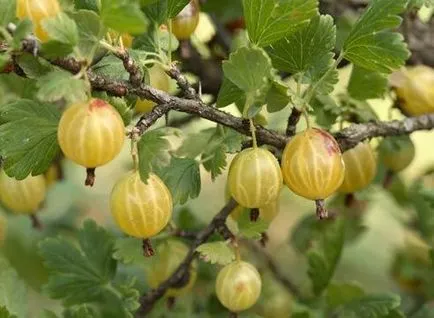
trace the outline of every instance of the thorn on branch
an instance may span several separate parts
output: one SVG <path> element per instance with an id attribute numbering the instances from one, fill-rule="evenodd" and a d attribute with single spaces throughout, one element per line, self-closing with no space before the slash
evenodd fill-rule
<path id="1" fill-rule="evenodd" d="M 146 257 L 150 257 L 154 256 L 155 253 L 150 240 L 148 239 L 143 239 L 142 243 L 143 255 Z"/>

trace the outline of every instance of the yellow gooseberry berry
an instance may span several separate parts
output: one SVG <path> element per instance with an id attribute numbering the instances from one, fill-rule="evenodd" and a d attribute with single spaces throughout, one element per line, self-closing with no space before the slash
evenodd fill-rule
<path id="1" fill-rule="evenodd" d="M 178 40 L 185 40 L 189 39 L 191 35 L 195 30 L 199 22 L 199 16 L 200 8 L 198 0 L 192 0 L 184 8 L 172 21 L 172 32 Z"/>
<path id="2" fill-rule="evenodd" d="M 150 86 L 157 89 L 167 92 L 169 91 L 170 83 L 168 75 L 164 71 L 161 66 L 155 65 L 149 69 Z M 137 112 L 142 113 L 146 113 L 151 111 L 156 104 L 152 101 L 144 99 L 138 99 L 135 106 Z"/>
<path id="3" fill-rule="evenodd" d="M 156 288 L 163 282 L 169 278 L 181 263 L 187 255 L 189 251 L 189 249 L 187 245 L 177 240 L 171 239 L 163 242 L 158 245 L 156 255 L 151 259 L 151 263 L 147 271 L 147 280 L 151 288 Z M 192 289 L 197 277 L 197 264 L 194 262 L 190 265 L 188 273 L 176 288 L 171 288 L 167 290 L 165 296 L 170 297 L 177 297 L 182 295 Z"/>
<path id="4" fill-rule="evenodd" d="M 61 117 L 58 128 L 58 141 L 61 148 L 67 158 L 87 168 L 95 168 L 105 164 L 114 159 L 120 152 L 124 143 L 125 137 L 125 127 L 121 117 L 115 108 L 103 100 L 99 99 L 92 99 L 86 102 L 77 103 L 68 107 Z"/>
<path id="5" fill-rule="evenodd" d="M 397 95 L 401 102 L 400 105 L 407 114 L 414 116 L 431 113 L 434 112 L 434 69 L 424 65 L 417 65 L 419 66 L 409 67 L 403 71 L 401 71 L 394 77 L 399 77 L 395 85 Z"/>
<path id="6" fill-rule="evenodd" d="M 360 190 L 366 187 L 371 183 L 375 176 L 377 168 L 377 161 L 373 151 L 369 143 L 361 142 L 355 147 L 343 153 L 343 158 L 345 165 L 345 175 L 344 180 L 339 189 L 340 192 L 345 193 L 352 193 Z"/>
<path id="7" fill-rule="evenodd" d="M 33 31 L 37 38 L 42 42 L 47 42 L 49 39 L 47 32 L 43 29 L 42 24 L 42 20 L 56 16 L 61 10 L 58 0 L 17 0 L 16 5 L 16 14 L 19 19 L 28 18 L 33 24 Z"/>
<path id="8" fill-rule="evenodd" d="M 277 160 L 272 153 L 265 149 L 261 148 L 247 148 L 237 154 L 232 161 L 229 169 L 228 178 L 229 191 L 232 197 L 242 206 L 249 208 L 259 208 L 267 206 L 277 200 L 282 186 L 282 174 Z"/>
<path id="9" fill-rule="evenodd" d="M 112 214 L 116 222 L 122 231 L 131 236 L 144 239 L 151 237 L 159 233 L 167 224 L 171 218 L 173 206 L 171 193 L 161 179 L 156 174 L 150 174 L 145 184 L 142 180 L 138 171 L 132 171 L 120 179 L 115 185 L 111 194 L 110 204 Z"/>
<path id="10" fill-rule="evenodd" d="M 329 133 L 321 129 L 315 128 L 308 128 L 308 129 L 295 135 L 288 143 L 285 148 L 282 157 L 282 171 L 285 184 L 295 193 L 308 199 L 315 200 L 325 199 L 337 190 L 341 185 L 343 181 L 345 173 L 345 167 L 341 151 L 337 142 Z"/>
<path id="11" fill-rule="evenodd" d="M 6 175 L 5 171 L 0 171 L 0 200 L 10 210 L 18 214 L 33 214 L 38 210 L 45 199 L 46 193 L 46 183 L 43 175 L 33 176 L 29 176 L 22 180 L 17 180 Z"/>
<path id="12" fill-rule="evenodd" d="M 235 261 L 225 266 L 218 274 L 216 280 L 216 293 L 219 300 L 223 306 L 233 312 L 239 312 L 248 309 L 256 303 L 260 295 L 262 284 L 260 275 L 254 266 L 249 263 L 242 261 Z"/>

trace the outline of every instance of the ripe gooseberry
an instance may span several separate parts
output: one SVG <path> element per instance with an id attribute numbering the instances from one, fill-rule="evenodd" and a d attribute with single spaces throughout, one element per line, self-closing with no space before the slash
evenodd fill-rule
<path id="1" fill-rule="evenodd" d="M 304 131 L 296 135 L 289 141 L 284 150 L 282 157 L 282 171 L 285 184 L 295 193 L 308 199 L 315 200 L 325 199 L 337 190 L 341 185 L 343 181 L 345 173 L 345 166 L 339 146 L 335 139 L 327 132 L 321 129 L 315 128 L 309 128 Z"/>
<path id="2" fill-rule="evenodd" d="M 417 65 L 419 66 L 410 67 L 394 75 L 396 79 L 394 84 L 396 91 L 396 93 L 401 102 L 400 105 L 408 115 L 415 116 L 434 112 L 434 70 L 430 67 L 422 65 Z"/>
<path id="3" fill-rule="evenodd" d="M 225 266 L 218 274 L 216 280 L 216 293 L 219 300 L 223 306 L 233 312 L 239 312 L 247 309 L 254 305 L 260 296 L 262 283 L 260 275 L 254 266 L 249 263 L 242 261 L 235 261 Z"/>
<path id="4" fill-rule="evenodd" d="M 49 39 L 47 32 L 43 29 L 42 24 L 42 20 L 56 16 L 61 10 L 58 0 L 17 0 L 16 7 L 16 14 L 19 19 L 28 18 L 33 24 L 33 31 L 37 38 L 42 42 L 47 42 Z"/>
<path id="5" fill-rule="evenodd" d="M 114 159 L 120 152 L 124 143 L 125 137 L 125 127 L 121 117 L 115 108 L 103 100 L 99 99 L 92 99 L 88 101 L 74 104 L 68 107 L 61 117 L 58 128 L 58 142 L 65 156 L 76 163 L 88 168 L 88 178 L 85 185 L 93 185 L 92 170 L 97 167 L 105 164 Z"/>
<path id="6" fill-rule="evenodd" d="M 200 9 L 198 0 L 191 0 L 183 9 L 172 21 L 172 32 L 178 40 L 185 40 L 189 39 L 191 35 L 195 30 L 199 22 L 199 15 Z"/>
<path id="7" fill-rule="evenodd" d="M 167 224 L 171 218 L 173 205 L 171 193 L 161 179 L 156 174 L 150 174 L 145 184 L 142 180 L 138 171 L 132 171 L 120 179 L 115 185 L 111 193 L 110 204 L 112 214 L 116 222 L 123 232 L 131 236 L 144 239 L 151 237 L 159 233 Z"/>
<path id="8" fill-rule="evenodd" d="M 29 176 L 22 180 L 17 180 L 6 175 L 5 171 L 0 171 L 0 200 L 10 210 L 18 214 L 34 214 L 40 207 L 46 196 L 46 183 L 43 175 Z"/>
<path id="9" fill-rule="evenodd" d="M 147 271 L 147 280 L 151 288 L 156 288 L 170 277 L 187 255 L 189 251 L 188 246 L 178 240 L 170 239 L 161 243 L 157 247 L 157 252 L 155 257 L 151 259 L 151 263 Z M 182 295 L 191 290 L 196 280 L 197 274 L 197 264 L 193 262 L 184 278 L 176 288 L 171 288 L 167 290 L 165 296 L 170 297 L 177 297 Z"/>
<path id="10" fill-rule="evenodd" d="M 345 165 L 345 175 L 344 180 L 339 189 L 340 192 L 345 193 L 352 193 L 361 190 L 370 184 L 375 176 L 377 167 L 377 162 L 373 151 L 369 143 L 361 142 L 355 147 L 343 153 L 343 158 Z"/>
<path id="11" fill-rule="evenodd" d="M 279 195 L 282 184 L 282 174 L 277 160 L 272 153 L 265 149 L 261 148 L 247 148 L 237 154 L 231 163 L 228 174 L 229 191 L 232 197 L 242 206 L 249 208 L 260 208 L 268 205 L 276 201 Z"/>
<path id="12" fill-rule="evenodd" d="M 165 72 L 159 65 L 155 65 L 149 69 L 148 69 L 150 81 L 150 86 L 157 89 L 167 92 L 169 91 L 170 84 L 168 75 Z M 151 111 L 156 104 L 152 101 L 144 99 L 137 99 L 135 107 L 137 112 L 143 113 L 147 113 Z"/>
<path id="13" fill-rule="evenodd" d="M 387 168 L 394 172 L 398 172 L 404 170 L 413 160 L 415 156 L 415 147 L 412 141 L 408 135 L 404 135 L 402 136 L 395 136 L 386 138 L 380 143 L 379 148 L 380 154 L 380 158 L 384 164 Z"/>

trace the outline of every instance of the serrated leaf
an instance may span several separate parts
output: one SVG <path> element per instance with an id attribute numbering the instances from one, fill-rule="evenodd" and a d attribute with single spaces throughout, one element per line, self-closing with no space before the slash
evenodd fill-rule
<path id="1" fill-rule="evenodd" d="M 182 157 L 186 156 L 193 159 L 197 157 L 207 148 L 208 142 L 216 132 L 216 128 L 207 128 L 196 133 L 188 135 L 185 139 L 183 143 L 176 152 L 177 155 Z"/>
<path id="2" fill-rule="evenodd" d="M 237 221 L 239 233 L 238 234 L 246 238 L 251 239 L 257 240 L 262 238 L 262 234 L 268 229 L 270 223 L 260 218 L 255 221 L 250 221 L 250 213 L 242 213 L 239 217 Z"/>
<path id="3" fill-rule="evenodd" d="M 230 263 L 235 259 L 235 255 L 233 249 L 229 247 L 227 243 L 220 241 L 215 242 L 200 244 L 195 250 L 200 253 L 200 257 L 205 261 L 214 264 L 226 265 Z"/>
<path id="4" fill-rule="evenodd" d="M 356 299 L 360 298 L 366 294 L 359 285 L 352 283 L 334 284 L 330 284 L 327 289 L 326 293 L 326 297 L 327 303 L 328 308 L 333 309 L 339 306 L 347 303 Z"/>
<path id="5" fill-rule="evenodd" d="M 202 160 L 203 166 L 207 171 L 211 173 L 211 177 L 213 181 L 214 181 L 216 177 L 222 173 L 227 164 L 226 159 L 226 155 L 224 147 L 220 146 L 220 147 L 215 148 L 212 154 L 208 152 L 204 152 L 202 155 Z"/>
<path id="6" fill-rule="evenodd" d="M 114 250 L 113 254 L 113 258 L 125 264 L 142 264 L 144 259 L 143 252 L 142 241 L 136 238 L 128 237 L 130 238 L 118 238 L 115 242 Z"/>
<path id="7" fill-rule="evenodd" d="M 96 64 L 91 68 L 96 74 L 116 80 L 128 80 L 130 75 L 126 71 L 121 60 L 112 55 L 108 55 L 103 58 Z"/>
<path id="8" fill-rule="evenodd" d="M 80 53 L 80 57 L 88 60 L 86 61 L 91 61 L 99 44 L 99 42 L 104 34 L 105 30 L 98 15 L 95 12 L 87 10 L 79 10 L 79 11 L 72 13 L 71 16 L 76 23 L 78 31 L 78 42 L 77 46 Z"/>
<path id="9" fill-rule="evenodd" d="M 68 15 L 62 12 L 61 12 L 53 17 L 43 19 L 41 23 L 42 27 L 47 33 L 50 39 L 57 41 L 61 43 L 67 44 L 73 47 L 78 44 L 78 30 L 74 20 L 68 17 Z"/>
<path id="10" fill-rule="evenodd" d="M 340 306 L 336 313 L 336 317 L 341 318 L 357 318 L 361 317 L 368 318 L 379 318 L 389 314 L 393 310 L 399 306 L 401 301 L 399 295 L 387 294 L 370 294 Z"/>
<path id="11" fill-rule="evenodd" d="M 233 103 L 240 102 L 245 99 L 245 92 L 225 77 L 224 78 L 217 97 L 216 107 L 219 108 L 225 107 Z"/>
<path id="12" fill-rule="evenodd" d="M 65 57 L 71 53 L 72 53 L 74 48 L 70 44 L 64 43 L 54 40 L 50 40 L 50 41 L 43 43 L 40 50 L 41 54 L 47 59 L 54 59 L 62 57 Z"/>
<path id="13" fill-rule="evenodd" d="M 28 53 L 24 53 L 17 58 L 17 62 L 20 67 L 24 72 L 28 78 L 37 79 L 41 77 L 54 70 L 54 67 L 49 63 L 40 58 L 36 57 Z"/>
<path id="14" fill-rule="evenodd" d="M 233 83 L 245 92 L 248 93 L 255 92 L 262 89 L 268 82 L 268 79 L 271 75 L 271 62 L 265 51 L 259 48 L 242 47 L 230 55 L 229 60 L 223 62 L 223 70 L 226 77 Z"/>
<path id="15" fill-rule="evenodd" d="M 292 34 L 273 44 L 267 50 L 275 67 L 280 70 L 289 72 L 294 74 L 306 71 L 314 64 L 326 54 L 333 50 L 336 39 L 336 28 L 334 25 L 332 16 L 327 15 L 313 17 L 310 22 Z"/>
<path id="16" fill-rule="evenodd" d="M 68 305 L 85 303 L 99 300 L 107 289 L 111 280 L 114 276 L 116 268 L 116 261 L 112 259 L 112 254 L 114 247 L 114 240 L 111 236 L 104 228 L 97 226 L 94 221 L 86 220 L 78 235 L 79 239 L 79 248 L 64 238 L 47 238 L 39 244 L 40 253 L 44 260 L 44 264 L 49 271 L 50 275 L 48 283 L 44 287 L 48 294 L 55 299 L 61 299 Z"/>
<path id="17" fill-rule="evenodd" d="M 266 0 L 243 0 L 244 16 L 246 21 L 246 25 L 251 41 L 259 46 L 265 46 L 270 44 L 293 32 L 317 13 L 318 0 L 296 0 L 288 1 Z"/>
<path id="18" fill-rule="evenodd" d="M 83 305 L 76 306 L 68 308 L 66 308 L 63 312 L 63 317 L 66 318 L 99 318 L 100 316 L 96 309 L 95 308 L 90 306 L 90 305 L 83 304 Z"/>
<path id="19" fill-rule="evenodd" d="M 277 112 L 289 105 L 291 99 L 289 95 L 288 88 L 284 83 L 277 79 L 274 79 L 271 84 L 270 88 L 266 96 L 267 111 L 271 113 Z"/>
<path id="20" fill-rule="evenodd" d="M 172 194 L 174 203 L 184 204 L 189 198 L 193 199 L 199 195 L 201 188 L 201 184 L 199 164 L 195 159 L 172 157 L 169 166 L 162 171 L 161 176 L 163 180 L 170 190 Z"/>
<path id="21" fill-rule="evenodd" d="M 322 291 L 326 288 L 333 275 L 338 262 L 340 258 L 344 242 L 345 224 L 344 219 L 338 219 L 328 224 L 323 230 L 322 237 L 319 241 L 317 246 L 308 252 L 308 274 L 312 282 L 312 285 L 315 295 L 320 295 Z"/>
<path id="22" fill-rule="evenodd" d="M 348 91 L 351 96 L 356 99 L 360 100 L 364 100 L 374 98 L 378 98 L 383 97 L 386 91 L 388 81 L 386 76 L 384 74 L 362 68 L 363 67 L 354 66 L 351 74 L 348 86 Z"/>
<path id="23" fill-rule="evenodd" d="M 169 152 L 170 148 L 170 144 L 167 139 L 167 134 L 164 129 L 154 129 L 142 135 L 141 139 L 138 143 L 139 159 L 139 170 L 142 181 L 146 183 L 149 173 L 156 169 L 159 169 L 169 164 L 171 158 Z"/>
<path id="24" fill-rule="evenodd" d="M 149 5 L 146 6 L 144 10 L 149 18 L 157 24 L 159 25 L 163 23 L 166 23 L 168 19 L 175 17 L 189 2 L 189 0 L 158 0 L 160 1 L 155 1 Z"/>
<path id="25" fill-rule="evenodd" d="M 0 27 L 5 27 L 11 22 L 14 20 L 16 13 L 16 0 L 0 0 Z"/>
<path id="26" fill-rule="evenodd" d="M 27 299 L 27 288 L 24 282 L 21 280 L 16 271 L 6 260 L 6 259 L 0 256 L 0 307 L 4 308 L 4 310 L 0 310 L 0 317 L 3 313 L 5 317 L 27 317 L 28 313 L 27 303 L 23 302 L 24 299 Z"/>
<path id="27" fill-rule="evenodd" d="M 409 56 L 409 52 L 404 42 L 403 36 L 399 33 L 388 31 L 387 30 L 395 28 L 400 24 L 402 19 L 398 15 L 406 9 L 407 0 L 397 0 L 393 1 L 385 0 L 373 0 L 359 19 L 354 25 L 348 37 L 344 43 L 343 50 L 345 58 L 357 65 L 367 69 L 384 73 L 389 73 L 403 65 L 405 61 Z"/>
<path id="28" fill-rule="evenodd" d="M 97 1 L 99 0 L 74 0 L 74 3 L 75 9 L 80 10 L 80 9 L 91 10 L 97 12 L 98 12 L 98 6 Z"/>
<path id="29" fill-rule="evenodd" d="M 304 83 L 311 84 L 315 89 L 316 95 L 327 95 L 333 92 L 335 86 L 339 80 L 339 76 L 337 68 L 335 64 L 334 53 L 327 53 L 321 58 L 316 61 L 304 74 L 302 82 Z"/>
<path id="30" fill-rule="evenodd" d="M 83 80 L 76 78 L 71 74 L 65 71 L 56 70 L 49 73 L 39 78 L 38 83 L 39 90 L 37 94 L 38 99 L 42 101 L 46 101 L 51 102 L 57 101 L 61 99 L 65 99 L 69 104 L 80 101 L 83 101 L 87 99 L 86 93 L 87 89 L 86 82 Z"/>
<path id="31" fill-rule="evenodd" d="M 100 16 L 104 25 L 114 30 L 122 33 L 139 34 L 146 32 L 148 26 L 148 22 L 145 16 L 140 9 L 138 1 L 134 0 L 101 0 L 101 5 Z"/>
<path id="32" fill-rule="evenodd" d="M 316 123 L 326 129 L 330 129 L 336 122 L 336 119 L 342 114 L 342 110 L 333 98 L 328 95 L 318 95 L 311 101 L 310 105 L 313 109 L 313 114 L 315 117 Z"/>
<path id="33" fill-rule="evenodd" d="M 57 126 L 60 115 L 59 111 L 52 105 L 44 104 L 40 104 L 33 101 L 23 99 L 4 106 L 0 109 L 0 143 L 2 146 L 0 152 L 5 161 L 3 167 L 8 175 L 16 178 L 20 180 L 25 178 L 31 173 L 35 175 L 41 174 L 47 170 L 53 160 L 60 150 L 57 141 Z"/>

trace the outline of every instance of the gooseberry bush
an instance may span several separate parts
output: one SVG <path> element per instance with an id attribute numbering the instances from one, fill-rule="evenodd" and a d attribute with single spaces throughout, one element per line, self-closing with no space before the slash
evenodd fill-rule
<path id="1" fill-rule="evenodd" d="M 0 0 L 0 317 L 206 317 L 316 317 L 417 318 L 434 317 L 434 171 L 429 164 L 415 168 L 418 158 L 432 159 L 433 135 L 426 133 L 426 147 L 416 147 L 414 132 L 434 129 L 434 75 L 430 42 L 419 35 L 431 32 L 433 1 L 413 0 L 330 1 L 305 0 Z M 380 238 L 397 238 L 388 246 Z"/>

